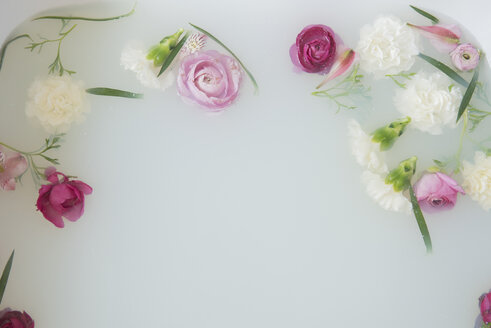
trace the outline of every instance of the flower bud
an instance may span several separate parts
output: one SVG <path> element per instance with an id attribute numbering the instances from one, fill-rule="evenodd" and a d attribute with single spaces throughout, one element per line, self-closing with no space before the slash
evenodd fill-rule
<path id="1" fill-rule="evenodd" d="M 155 66 L 161 66 L 169 55 L 171 51 L 177 44 L 181 35 L 184 31 L 181 27 L 177 32 L 169 36 L 164 37 L 159 43 L 151 47 L 148 53 L 146 58 L 153 61 Z"/>
<path id="2" fill-rule="evenodd" d="M 376 143 L 380 143 L 380 150 L 385 151 L 391 148 L 399 136 L 403 134 L 407 126 L 411 121 L 411 117 L 405 117 L 405 118 L 397 120 L 384 127 L 377 129 L 373 134 L 372 141 Z"/>
<path id="3" fill-rule="evenodd" d="M 401 162 L 396 169 L 391 170 L 385 179 L 385 184 L 393 184 L 394 191 L 398 192 L 406 190 L 410 187 L 411 183 L 411 179 L 415 173 L 416 167 L 417 157 L 414 156 Z"/>

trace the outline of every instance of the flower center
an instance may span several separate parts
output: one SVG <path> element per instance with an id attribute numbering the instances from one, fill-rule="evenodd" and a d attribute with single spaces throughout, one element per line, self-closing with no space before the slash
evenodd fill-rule
<path id="1" fill-rule="evenodd" d="M 429 200 L 431 201 L 430 202 L 431 206 L 436 207 L 445 207 L 448 202 L 446 198 L 433 198 Z"/>
<path id="2" fill-rule="evenodd" d="M 471 57 L 468 53 L 464 53 L 463 56 L 463 57 L 465 60 L 469 60 Z"/>

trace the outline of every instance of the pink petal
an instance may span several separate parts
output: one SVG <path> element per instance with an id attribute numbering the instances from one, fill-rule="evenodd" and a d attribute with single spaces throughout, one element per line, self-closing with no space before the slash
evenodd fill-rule
<path id="1" fill-rule="evenodd" d="M 89 185 L 81 181 L 77 180 L 72 180 L 74 181 L 70 181 L 71 186 L 72 185 L 84 194 L 87 195 L 88 195 L 92 194 L 93 190 Z"/>
<path id="2" fill-rule="evenodd" d="M 464 190 L 454 179 L 447 175 L 439 172 L 436 172 L 436 174 L 446 185 L 450 187 L 455 191 L 465 194 L 465 192 Z"/>
<path id="3" fill-rule="evenodd" d="M 460 29 L 456 25 L 446 26 L 437 25 L 429 26 L 419 26 L 408 23 L 407 25 L 414 28 L 419 30 L 422 35 L 429 39 L 432 44 L 437 50 L 441 52 L 448 53 L 455 49 L 458 45 L 461 35 Z"/>
<path id="4" fill-rule="evenodd" d="M 77 198 L 79 198 L 76 189 L 66 184 L 58 184 L 53 186 L 49 196 L 49 201 L 52 207 L 56 209 L 59 212 L 63 214 L 66 208 L 64 206 L 65 201 L 71 200 Z"/>
<path id="5" fill-rule="evenodd" d="M 63 215 L 64 217 L 73 222 L 77 221 L 83 214 L 84 212 L 84 197 L 82 194 L 82 197 L 80 201 L 73 206 L 67 209 Z"/>
<path id="6" fill-rule="evenodd" d="M 351 66 L 355 60 L 356 54 L 352 49 L 347 49 L 340 54 L 337 59 L 331 70 L 324 79 L 316 88 L 317 90 L 329 81 L 341 75 L 347 71 Z"/>
<path id="7" fill-rule="evenodd" d="M 51 205 L 49 199 L 49 194 L 53 185 L 42 185 L 39 191 L 39 197 L 36 204 L 38 210 L 42 213 L 45 218 L 59 228 L 63 228 L 64 224 L 61 213 L 55 210 Z"/>

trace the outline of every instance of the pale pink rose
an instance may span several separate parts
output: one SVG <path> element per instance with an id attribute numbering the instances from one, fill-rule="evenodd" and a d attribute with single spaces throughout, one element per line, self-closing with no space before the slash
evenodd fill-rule
<path id="1" fill-rule="evenodd" d="M 15 190 L 16 183 L 15 179 L 23 174 L 27 170 L 28 166 L 26 159 L 20 153 L 11 151 L 0 145 L 0 187 L 4 190 Z"/>
<path id="2" fill-rule="evenodd" d="M 480 54 L 479 50 L 475 48 L 472 44 L 468 43 L 463 43 L 456 47 L 450 54 L 453 63 L 455 67 L 461 71 L 469 71 L 474 69 L 478 66 L 480 58 Z"/>
<path id="3" fill-rule="evenodd" d="M 426 173 L 414 186 L 415 195 L 422 210 L 429 213 L 436 212 L 443 210 L 449 210 L 453 208 L 457 200 L 457 194 L 460 193 L 465 194 L 464 190 L 453 178 L 443 173 L 438 172 L 434 173 Z"/>

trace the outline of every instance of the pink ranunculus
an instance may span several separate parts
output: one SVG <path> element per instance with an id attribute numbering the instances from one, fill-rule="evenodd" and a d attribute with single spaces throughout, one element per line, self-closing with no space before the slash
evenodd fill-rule
<path id="1" fill-rule="evenodd" d="M 184 99 L 202 106 L 210 111 L 218 111 L 230 105 L 234 102 L 238 95 L 242 79 L 242 70 L 238 62 L 233 58 L 213 50 L 203 51 L 187 57 L 181 63 L 177 80 L 178 92 Z"/>
<path id="2" fill-rule="evenodd" d="M 84 211 L 85 199 L 85 195 L 92 194 L 92 188 L 84 182 L 76 180 L 71 180 L 64 174 L 56 171 L 55 167 L 48 167 L 45 172 L 46 179 L 52 184 L 42 185 L 39 191 L 39 196 L 36 205 L 38 209 L 48 221 L 52 222 L 55 226 L 60 228 L 64 227 L 63 217 L 73 222 L 78 220 L 82 215 Z"/>
<path id="3" fill-rule="evenodd" d="M 25 312 L 16 311 L 12 311 L 12 310 L 8 308 L 0 312 L 0 328 L 34 328 L 34 322 L 32 318 Z"/>
<path id="4" fill-rule="evenodd" d="M 306 26 L 297 36 L 296 43 L 291 46 L 290 51 L 290 56 L 293 63 L 297 68 L 309 73 L 317 73 L 324 74 L 328 73 L 335 61 L 337 52 L 337 42 L 340 41 L 331 28 L 324 25 L 319 24 Z"/>
<path id="5" fill-rule="evenodd" d="M 480 306 L 481 316 L 484 323 L 491 323 L 491 290 L 489 293 L 485 294 L 482 295 L 480 299 Z"/>
<path id="6" fill-rule="evenodd" d="M 479 50 L 475 48 L 472 44 L 468 43 L 464 43 L 457 46 L 450 54 L 453 63 L 455 67 L 461 71 L 469 71 L 474 69 L 478 66 L 480 58 L 480 54 Z"/>
<path id="7" fill-rule="evenodd" d="M 465 194 L 464 190 L 453 178 L 443 173 L 438 172 L 434 173 L 426 173 L 414 186 L 415 195 L 422 210 L 429 213 L 436 212 L 443 210 L 449 210 L 453 208 L 457 200 L 457 194 L 460 193 Z"/>
<path id="8" fill-rule="evenodd" d="M 0 145 L 0 187 L 4 190 L 15 190 L 16 183 L 15 179 L 20 176 L 25 172 L 28 167 L 28 165 L 25 157 L 20 154 L 21 153 L 11 151 Z"/>

